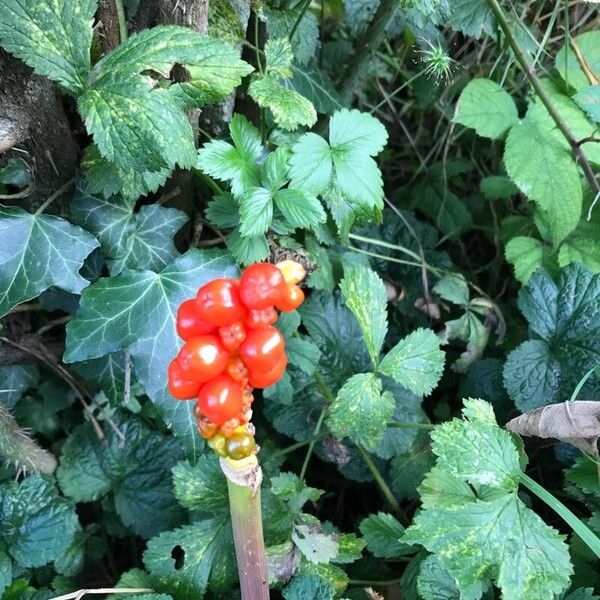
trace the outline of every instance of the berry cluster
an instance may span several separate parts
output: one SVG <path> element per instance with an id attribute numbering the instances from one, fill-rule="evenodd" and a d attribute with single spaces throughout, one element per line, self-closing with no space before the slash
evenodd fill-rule
<path id="1" fill-rule="evenodd" d="M 218 454 L 237 460 L 255 453 L 253 428 L 250 422 L 254 388 L 266 388 L 277 382 L 283 374 L 287 365 L 284 337 L 273 325 L 277 319 L 276 309 L 287 313 L 295 309 L 304 301 L 304 293 L 297 284 L 305 277 L 305 269 L 298 263 L 287 260 L 275 265 L 268 263 L 255 263 L 245 268 L 239 280 L 226 278 L 212 280 L 199 289 L 196 298 L 185 301 L 180 305 L 177 316 L 177 332 L 185 342 L 168 369 L 168 383 L 170 392 L 175 398 L 183 400 L 197 399 L 196 416 L 199 431 Z"/>

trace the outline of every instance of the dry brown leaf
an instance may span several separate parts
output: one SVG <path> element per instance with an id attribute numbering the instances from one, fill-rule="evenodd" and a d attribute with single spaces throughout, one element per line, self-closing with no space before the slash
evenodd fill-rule
<path id="1" fill-rule="evenodd" d="M 506 426 L 509 431 L 526 436 L 533 436 L 543 438 L 552 438 L 566 442 L 589 454 L 598 457 L 598 440 L 600 436 L 600 402 L 594 401 L 571 401 L 542 407 L 511 420 Z"/>

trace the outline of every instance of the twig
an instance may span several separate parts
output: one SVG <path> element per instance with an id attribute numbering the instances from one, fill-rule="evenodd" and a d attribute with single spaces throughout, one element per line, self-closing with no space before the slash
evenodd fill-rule
<path id="1" fill-rule="evenodd" d="M 574 39 L 570 35 L 569 40 L 571 46 L 574 51 L 581 68 L 591 84 L 594 85 L 600 84 L 600 79 L 597 78 L 590 68 L 576 43 Z"/>
<path id="2" fill-rule="evenodd" d="M 148 588 L 96 588 L 92 589 L 83 589 L 52 598 L 49 600 L 80 600 L 84 595 L 91 594 L 98 594 L 102 595 L 111 594 L 128 594 L 151 593 L 155 590 Z"/>
<path id="3" fill-rule="evenodd" d="M 75 178 L 71 178 L 57 190 L 47 198 L 45 202 L 35 211 L 35 215 L 39 215 L 55 200 L 59 197 L 70 188 L 75 182 Z"/>
<path id="4" fill-rule="evenodd" d="M 511 29 L 510 24 L 498 0 L 487 0 L 491 10 L 494 14 L 517 60 L 536 93 L 558 128 L 569 144 L 574 155 L 581 166 L 595 198 L 600 197 L 600 185 L 588 160 L 571 130 L 555 107 L 534 70 Z"/>

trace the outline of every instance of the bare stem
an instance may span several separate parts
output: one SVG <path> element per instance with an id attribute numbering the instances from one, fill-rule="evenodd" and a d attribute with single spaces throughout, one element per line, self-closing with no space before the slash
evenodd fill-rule
<path id="1" fill-rule="evenodd" d="M 261 508 L 260 485 L 262 478 L 262 472 L 255 455 L 238 461 L 226 459 L 221 459 L 221 467 L 227 478 L 232 526 L 240 584 L 242 600 L 269 600 L 269 592 L 266 557 L 263 534 Z"/>

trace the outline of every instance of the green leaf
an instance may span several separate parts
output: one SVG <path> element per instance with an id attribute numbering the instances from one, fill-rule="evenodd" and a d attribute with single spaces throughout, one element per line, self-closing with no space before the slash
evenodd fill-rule
<path id="1" fill-rule="evenodd" d="M 311 228 L 326 221 L 326 214 L 321 204 L 315 195 L 309 192 L 296 189 L 288 188 L 277 191 L 274 197 L 275 204 L 288 223 L 295 228 Z"/>
<path id="2" fill-rule="evenodd" d="M 36 386 L 39 380 L 39 372 L 36 365 L 14 364 L 16 365 L 8 365 L 0 367 L 0 401 L 9 407 L 13 407 L 27 389 Z"/>
<path id="3" fill-rule="evenodd" d="M 4 542 L 11 557 L 22 567 L 40 567 L 51 561 L 59 559 L 71 543 L 79 524 L 74 509 L 70 503 L 58 495 L 56 488 L 50 481 L 38 475 L 31 475 L 19 483 L 4 484 L 0 489 L 0 520 L 1 528 L 0 537 Z"/>
<path id="4" fill-rule="evenodd" d="M 239 199 L 239 207 L 240 221 L 239 232 L 242 237 L 256 237 L 267 232 L 271 223 L 273 215 L 273 203 L 270 191 L 261 187 L 247 189 Z"/>
<path id="5" fill-rule="evenodd" d="M 148 171 L 158 171 L 166 167 L 172 168 L 177 164 L 186 167 L 194 166 L 196 154 L 191 126 L 186 116 L 185 109 L 221 99 L 238 85 L 242 77 L 251 71 L 251 67 L 239 59 L 236 51 L 225 42 L 201 35 L 189 28 L 174 26 L 158 26 L 133 35 L 97 63 L 92 71 L 91 82 L 79 100 L 79 107 L 87 127 L 104 157 L 124 167 Z M 188 76 L 185 82 L 171 84 L 167 87 L 157 84 L 167 82 L 171 70 L 176 64 L 185 69 Z"/>
<path id="6" fill-rule="evenodd" d="M 445 275 L 437 281 L 433 288 L 433 291 L 442 298 L 457 305 L 462 306 L 469 304 L 469 289 L 465 277 L 459 273 L 451 273 L 446 275 Z"/>
<path id="7" fill-rule="evenodd" d="M 81 362 L 73 363 L 72 367 L 74 371 L 87 380 L 96 384 L 103 392 L 109 401 L 113 406 L 117 406 L 124 400 L 125 382 L 125 352 L 117 352 L 111 354 L 90 360 Z"/>
<path id="8" fill-rule="evenodd" d="M 237 262 L 246 265 L 256 262 L 262 261 L 269 256 L 269 247 L 267 239 L 265 235 L 260 235 L 256 237 L 245 237 L 241 235 L 239 229 L 235 229 L 227 238 L 227 248 L 235 258 Z"/>
<path id="9" fill-rule="evenodd" d="M 585 111 L 591 120 L 597 123 L 600 123 L 600 85 L 596 84 L 594 85 L 590 85 L 582 88 L 575 94 L 574 99 L 583 111 Z"/>
<path id="10" fill-rule="evenodd" d="M 405 529 L 395 517 L 388 513 L 380 512 L 368 517 L 362 520 L 359 526 L 360 531 L 367 543 L 367 549 L 375 556 L 379 558 L 395 558 L 403 555 L 412 550 L 409 546 L 400 542 L 400 538 L 403 536 Z"/>
<path id="11" fill-rule="evenodd" d="M 96 0 L 7 0 L 0 5 L 0 44 L 7 50 L 25 62 L 38 73 L 56 81 L 75 94 L 81 93 L 85 86 L 90 67 L 90 48 L 93 34 L 92 23 L 96 9 Z"/>
<path id="12" fill-rule="evenodd" d="M 289 78 L 291 75 L 291 66 L 293 59 L 293 52 L 292 47 L 287 37 L 270 39 L 266 42 L 264 51 L 266 60 L 266 72 L 282 78 Z"/>
<path id="13" fill-rule="evenodd" d="M 28 186 L 31 182 L 32 175 L 28 165 L 23 159 L 15 157 L 9 157 L 4 166 L 0 168 L 0 184 L 7 186 L 7 185 L 14 186 L 21 188 Z"/>
<path id="14" fill-rule="evenodd" d="M 218 458 L 213 452 L 202 456 L 194 466 L 188 461 L 178 463 L 173 469 L 173 483 L 176 497 L 181 505 L 190 510 L 199 510 L 213 514 L 220 514 L 229 510 L 227 483 L 219 465 Z"/>
<path id="15" fill-rule="evenodd" d="M 588 86 L 590 82 L 588 77 L 582 68 L 577 55 L 573 50 L 570 43 L 566 43 L 556 54 L 554 64 L 556 69 L 567 85 L 578 90 Z M 600 72 L 600 33 L 596 30 L 591 30 L 575 37 L 574 41 L 591 72 L 597 74 Z"/>
<path id="16" fill-rule="evenodd" d="M 310 64 L 304 66 L 294 63 L 292 65 L 292 78 L 284 81 L 283 84 L 287 87 L 294 90 L 309 100 L 313 105 L 317 112 L 327 114 L 332 114 L 335 110 L 343 108 L 343 102 L 341 97 L 335 88 L 330 78 L 321 70 L 316 65 Z"/>
<path id="17" fill-rule="evenodd" d="M 64 359 L 67 363 L 87 360 L 129 348 L 135 375 L 147 394 L 157 406 L 163 418 L 185 445 L 191 456 L 198 454 L 201 443 L 197 433 L 193 405 L 175 400 L 168 393 L 166 383 L 167 366 L 175 355 L 181 343 L 175 329 L 175 313 L 180 303 L 194 296 L 201 285 L 217 277 L 235 276 L 237 272 L 229 256 L 221 251 L 200 251 L 193 249 L 174 261 L 159 273 L 147 272 L 130 272 L 114 277 L 100 279 L 86 290 L 82 297 L 79 310 L 67 327 L 67 339 Z"/>
<path id="18" fill-rule="evenodd" d="M 522 193 L 538 204 L 547 216 L 554 243 L 558 244 L 576 227 L 581 214 L 582 200 L 582 190 L 578 170 L 568 147 L 548 128 L 544 124 L 530 118 L 526 118 L 510 130 L 505 146 L 504 159 L 507 172 Z"/>
<path id="19" fill-rule="evenodd" d="M 509 178 L 502 176 L 496 176 L 492 175 L 482 179 L 480 183 L 480 189 L 486 199 L 494 200 L 510 198 L 518 193 L 518 189 L 515 185 Z"/>
<path id="20" fill-rule="evenodd" d="M 423 600 L 461 600 L 465 598 L 470 598 L 473 596 L 465 594 L 462 596 L 452 575 L 442 566 L 440 562 L 434 555 L 430 555 L 421 563 L 419 573 L 417 577 L 417 589 L 420 596 Z M 480 586 L 476 586 L 474 592 L 473 597 L 479 597 L 482 591 Z"/>
<path id="21" fill-rule="evenodd" d="M 340 109 L 331 117 L 329 129 L 329 144 L 314 134 L 305 134 L 294 146 L 290 166 L 291 187 L 308 190 L 316 194 L 322 194 L 332 185 L 338 188 L 346 199 L 357 206 L 371 209 L 382 206 L 383 194 L 381 175 L 377 166 L 372 157 L 382 150 L 387 140 L 387 133 L 383 125 L 369 114 L 354 110 Z"/>
<path id="22" fill-rule="evenodd" d="M 486 0 L 452 0 L 450 7 L 451 14 L 449 24 L 454 30 L 458 30 L 467 35 L 478 39 L 485 33 L 490 36 L 495 36 L 497 27 L 496 21 Z"/>
<path id="23" fill-rule="evenodd" d="M 374 367 L 378 366 L 379 356 L 387 331 L 387 298 L 384 284 L 380 277 L 372 270 L 362 266 L 347 269 L 344 279 L 340 283 L 340 289 L 346 299 L 346 305 L 353 313 L 362 331 L 365 342 Z"/>
<path id="24" fill-rule="evenodd" d="M 326 581 L 315 575 L 301 575 L 293 578 L 289 585 L 285 587 L 282 593 L 285 600 L 333 600 L 335 593 L 335 588 L 330 582 Z"/>
<path id="25" fill-rule="evenodd" d="M 283 130 L 294 131 L 301 126 L 311 127 L 317 121 L 317 114 L 311 102 L 294 90 L 286 88 L 275 76 L 269 75 L 255 77 L 248 89 L 248 93 L 257 103 L 260 107 L 269 109 L 273 115 L 275 123 Z"/>
<path id="26" fill-rule="evenodd" d="M 429 394 L 437 384 L 443 371 L 444 363 L 444 354 L 440 349 L 440 340 L 430 329 L 417 329 L 403 339 L 393 348 L 388 353 L 382 360 L 379 366 L 379 372 L 390 377 L 400 384 L 416 394 L 424 396 Z"/>
<path id="27" fill-rule="evenodd" d="M 4 594 L 5 589 L 11 584 L 12 578 L 12 562 L 8 554 L 4 550 L 0 550 L 0 594 Z"/>
<path id="28" fill-rule="evenodd" d="M 155 589 L 167 592 L 176 600 L 186 600 L 193 597 L 201 597 L 207 588 L 209 581 L 217 580 L 222 588 L 233 584 L 237 579 L 230 519 L 227 513 L 217 517 L 196 522 L 171 531 L 164 532 L 149 541 L 143 556 L 144 564 L 155 583 Z M 177 560 L 175 552 L 184 557 L 181 563 Z"/>
<path id="29" fill-rule="evenodd" d="M 441 345 L 447 344 L 452 340 L 460 340 L 466 343 L 466 349 L 452 365 L 453 370 L 460 372 L 465 372 L 470 365 L 481 357 L 489 339 L 490 330 L 483 324 L 476 311 L 467 306 L 465 314 L 458 319 L 446 321 L 444 325 L 444 329 L 439 335 Z"/>
<path id="30" fill-rule="evenodd" d="M 442 232 L 453 239 L 457 239 L 460 233 L 470 229 L 473 224 L 473 218 L 463 201 L 455 194 L 440 184 L 427 183 L 414 187 L 413 192 L 414 204 L 421 211 L 431 218 Z"/>
<path id="31" fill-rule="evenodd" d="M 316 564 L 329 563 L 337 556 L 339 548 L 339 543 L 332 535 L 328 535 L 321 532 L 318 526 L 312 526 L 304 524 L 295 525 L 291 535 L 293 542 L 307 560 L 312 563 Z"/>
<path id="32" fill-rule="evenodd" d="M 293 473 L 285 472 L 271 478 L 271 487 L 273 494 L 286 503 L 288 507 L 294 516 L 299 515 L 304 505 L 309 501 L 316 502 L 322 495 L 324 491 L 307 486 L 298 476 Z"/>
<path id="33" fill-rule="evenodd" d="M 291 39 L 293 54 L 297 62 L 302 66 L 314 58 L 318 46 L 319 32 L 319 27 L 316 16 L 312 12 L 308 11 L 302 17 L 294 35 Z M 273 10 L 265 8 L 263 10 L 267 20 L 267 30 L 269 39 L 280 38 L 289 38 L 289 35 L 301 14 L 301 8 L 296 8 L 284 10 L 281 9 Z"/>
<path id="34" fill-rule="evenodd" d="M 548 265 L 552 259 L 552 253 L 551 249 L 538 240 L 534 238 L 523 236 L 518 236 L 511 239 L 507 244 L 505 250 L 506 259 L 513 265 L 516 279 L 525 285 L 531 276 L 538 268 Z"/>
<path id="35" fill-rule="evenodd" d="M 297 336 L 286 339 L 286 350 L 289 363 L 296 366 L 309 375 L 313 374 L 318 366 L 321 355 L 318 346 L 308 339 Z"/>
<path id="36" fill-rule="evenodd" d="M 461 93 L 458 103 L 458 108 L 453 121 L 475 130 L 478 135 L 493 139 L 502 139 L 507 132 L 518 120 L 517 108 L 511 96 L 497 83 L 488 79 L 472 79 Z"/>
<path id="37" fill-rule="evenodd" d="M 198 153 L 198 168 L 205 173 L 221 181 L 230 181 L 232 193 L 239 196 L 247 188 L 260 186 L 260 162 L 263 152 L 262 142 L 260 133 L 243 115 L 235 114 L 232 118 L 229 125 L 230 134 L 234 145 L 229 144 L 221 140 L 212 141 L 202 147 Z"/>
<path id="38" fill-rule="evenodd" d="M 0 316 L 7 314 L 14 306 L 36 297 L 42 292 L 52 286 L 77 294 L 89 284 L 78 272 L 87 256 L 99 245 L 95 238 L 80 228 L 59 217 L 42 214 L 31 214 L 18 207 L 0 207 L 0 238 L 4 241 L 0 253 Z"/>
<path id="39" fill-rule="evenodd" d="M 596 234 L 592 231 L 590 235 L 583 232 L 580 234 L 577 229 L 559 248 L 558 257 L 558 263 L 561 268 L 575 262 L 582 262 L 595 273 L 600 272 L 600 246 L 596 238 Z"/>
<path id="40" fill-rule="evenodd" d="M 382 393 L 382 384 L 378 377 L 371 373 L 364 373 L 351 376 L 341 388 L 330 408 L 327 420 L 329 427 L 334 435 L 339 438 L 348 437 L 354 442 L 361 445 L 370 450 L 374 449 L 380 442 L 388 423 L 394 411 L 395 405 L 393 396 L 388 393 Z"/>
<path id="41" fill-rule="evenodd" d="M 205 214 L 208 220 L 214 225 L 219 228 L 227 229 L 234 228 L 239 224 L 239 206 L 232 195 L 228 193 L 224 193 L 215 195 L 206 207 Z"/>
<path id="42" fill-rule="evenodd" d="M 594 274 L 581 263 L 573 263 L 560 271 L 555 283 L 545 271 L 539 269 L 519 293 L 518 305 L 529 324 L 532 339 L 523 343 L 508 355 L 504 370 L 504 382 L 511 398 L 523 413 L 544 405 L 568 400 L 582 377 L 592 368 L 600 364 L 600 275 Z M 581 393 L 593 398 L 600 390 L 600 377 L 592 375 Z"/>
<path id="43" fill-rule="evenodd" d="M 497 427 L 491 406 L 482 400 L 466 400 L 463 411 L 464 419 L 454 419 L 436 427 L 432 435 L 433 449 L 439 460 L 428 476 L 428 494 L 422 497 L 423 509 L 415 518 L 401 540 L 406 543 L 420 544 L 435 555 L 440 563 L 455 579 L 461 593 L 473 593 L 473 586 L 486 586 L 491 579 L 501 589 L 503 597 L 519 600 L 544 600 L 566 590 L 572 570 L 568 550 L 563 537 L 545 523 L 521 501 L 518 495 L 518 484 L 520 476 L 519 452 L 509 433 Z M 450 482 L 466 486 L 464 495 L 453 497 L 446 492 Z"/>
<path id="44" fill-rule="evenodd" d="M 180 524 L 184 516 L 172 492 L 171 470 L 180 456 L 180 449 L 176 441 L 150 429 L 134 418 L 115 420 L 122 435 L 118 436 L 111 427 L 106 430 L 107 442 L 100 441 L 90 423 L 73 430 L 63 447 L 57 475 L 63 493 L 77 502 L 89 502 L 99 499 L 109 493 L 113 496 L 116 511 L 125 525 L 143 537 L 148 538 L 162 530 Z"/>

